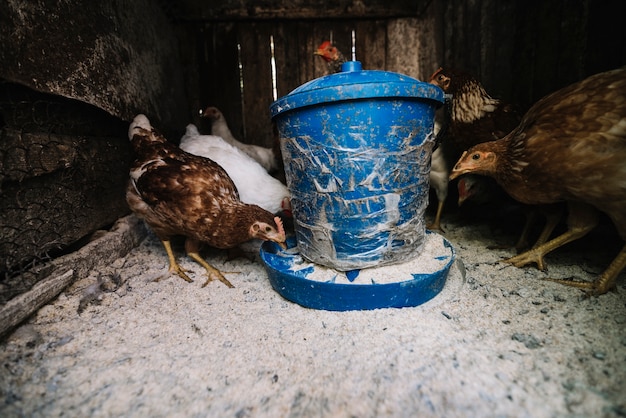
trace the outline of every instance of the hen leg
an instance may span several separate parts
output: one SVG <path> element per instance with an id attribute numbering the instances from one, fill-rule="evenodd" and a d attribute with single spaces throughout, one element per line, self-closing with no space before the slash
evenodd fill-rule
<path id="1" fill-rule="evenodd" d="M 448 193 L 449 177 L 450 174 L 443 151 L 442 147 L 438 147 L 432 154 L 431 159 L 431 169 L 429 175 L 430 186 L 435 192 L 438 202 L 438 204 L 435 218 L 432 223 L 426 226 L 427 229 L 444 232 L 440 224 L 442 212 Z"/>
<path id="2" fill-rule="evenodd" d="M 537 218 L 537 212 L 535 208 L 527 210 L 525 223 L 519 238 L 517 242 L 514 246 L 518 253 L 525 249 L 529 248 L 528 247 L 529 234 L 531 227 L 535 222 Z"/>
<path id="3" fill-rule="evenodd" d="M 557 225 L 558 225 L 562 215 L 562 206 L 558 205 L 545 205 L 540 208 L 534 206 L 527 210 L 526 217 L 526 221 L 521 234 L 514 248 L 520 253 L 527 249 L 529 234 L 531 227 L 537 219 L 538 212 L 542 212 L 546 219 L 546 223 L 534 245 L 530 248 L 535 248 L 543 244 L 547 241 Z"/>
<path id="4" fill-rule="evenodd" d="M 208 277 L 206 281 L 201 287 L 204 287 L 210 282 L 215 279 L 219 280 L 223 283 L 228 287 L 232 288 L 234 287 L 223 275 L 219 270 L 212 266 L 203 259 L 198 253 L 199 249 L 199 243 L 196 241 L 191 239 L 187 239 L 185 243 L 185 248 L 188 256 L 205 268 Z"/>
<path id="5" fill-rule="evenodd" d="M 549 278 L 548 280 L 586 290 L 592 295 L 600 295 L 605 293 L 612 289 L 615 285 L 615 281 L 620 273 L 626 266 L 626 244 L 608 267 L 594 282 L 582 282 L 564 279 L 555 279 Z"/>
<path id="6" fill-rule="evenodd" d="M 442 200 L 438 200 L 438 204 L 436 213 L 435 218 L 431 224 L 427 225 L 427 229 L 432 230 L 438 230 L 442 232 L 446 232 L 441 228 L 440 222 L 441 220 L 441 216 L 444 205 L 444 201 Z"/>
<path id="7" fill-rule="evenodd" d="M 551 206 L 544 206 L 541 210 L 546 218 L 546 223 L 540 235 L 535 243 L 532 248 L 535 248 L 547 242 L 550 236 L 558 224 L 561 219 L 563 210 L 559 204 L 554 206 L 550 205 Z"/>
<path id="8" fill-rule="evenodd" d="M 545 243 L 539 245 L 517 256 L 504 260 L 504 261 L 512 264 L 517 267 L 521 267 L 533 263 L 537 265 L 539 269 L 545 270 L 543 257 L 550 252 L 568 243 L 578 239 L 585 235 L 597 225 L 598 221 L 598 214 L 595 208 L 583 203 L 575 203 L 569 202 L 568 230 L 565 233 Z M 546 229 L 545 227 L 538 242 L 543 238 L 547 239 Z"/>
<path id="9" fill-rule="evenodd" d="M 161 239 L 162 242 L 168 256 L 169 262 L 170 267 L 169 268 L 170 273 L 174 273 L 189 283 L 194 282 L 185 274 L 185 270 L 177 263 L 172 249 L 170 240 L 165 240 Z"/>

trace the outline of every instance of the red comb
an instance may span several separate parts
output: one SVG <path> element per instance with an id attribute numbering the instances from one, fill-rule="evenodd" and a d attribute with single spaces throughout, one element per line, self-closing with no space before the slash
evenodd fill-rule
<path id="1" fill-rule="evenodd" d="M 285 232 L 284 228 L 283 223 L 280 217 L 276 216 L 274 219 L 275 222 L 278 228 L 278 233 L 284 237 L 285 237 Z"/>
<path id="2" fill-rule="evenodd" d="M 328 41 L 324 41 L 318 48 L 318 50 L 322 49 L 326 49 L 328 47 L 332 45 L 330 41 L 326 40 Z"/>

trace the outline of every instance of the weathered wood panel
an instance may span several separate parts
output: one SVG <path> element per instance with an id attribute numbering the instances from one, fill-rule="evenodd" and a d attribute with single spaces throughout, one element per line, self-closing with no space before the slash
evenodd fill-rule
<path id="1" fill-rule="evenodd" d="M 589 75 L 626 64 L 626 32 L 616 17 L 626 15 L 626 3 L 616 0 L 597 2 L 589 0 L 570 1 L 564 0 L 550 2 L 511 0 L 507 1 L 487 0 L 434 0 L 430 7 L 443 7 L 438 25 L 442 38 L 441 64 L 465 69 L 479 78 L 491 94 L 527 107 L 545 95 Z"/>
<path id="2" fill-rule="evenodd" d="M 314 0 L 278 0 L 261 2 L 255 1 L 227 0 L 206 0 L 202 1 L 192 0 L 174 1 L 169 8 L 172 14 L 181 19 L 209 21 L 218 21 L 280 19 L 334 19 L 407 16 L 415 15 L 421 7 L 428 3 L 428 0 L 338 0 L 330 2 L 322 2 Z"/>
<path id="3" fill-rule="evenodd" d="M 187 118 L 187 112 L 184 80 L 179 63 L 178 41 L 167 17 L 154 1 L 138 0 L 127 2 L 107 0 L 90 3 L 88 7 L 84 2 L 76 0 L 0 1 L 0 77 L 10 81 L 23 84 L 39 91 L 81 100 L 105 110 L 111 114 L 128 121 L 140 112 L 169 126 L 182 124 Z"/>
<path id="4" fill-rule="evenodd" d="M 0 118 L 3 124 L 0 130 L 0 222 L 0 285 L 4 285 L 4 280 L 35 264 L 44 262 L 52 256 L 97 229 L 108 225 L 129 212 L 124 198 L 131 156 L 127 133 L 127 124 L 103 111 L 80 102 L 57 96 L 41 94 L 12 83 L 0 83 Z"/>
<path id="5" fill-rule="evenodd" d="M 332 35 L 335 43 L 346 56 L 350 56 L 352 30 L 356 32 L 356 57 L 365 68 L 400 72 L 425 81 L 441 65 L 463 68 L 476 76 L 493 96 L 517 103 L 524 109 L 543 96 L 564 86 L 592 74 L 626 64 L 626 33 L 616 17 L 626 15 L 626 3 L 615 0 L 600 3 L 589 0 L 540 2 L 484 0 L 434 0 L 420 4 L 413 17 L 391 18 L 383 13 L 375 18 L 347 19 L 345 13 L 332 18 L 295 20 L 288 18 L 271 20 L 266 19 L 203 23 L 203 42 L 211 45 L 207 60 L 198 64 L 204 74 L 208 74 L 212 84 L 209 90 L 200 85 L 199 100 L 204 104 L 214 104 L 223 110 L 233 130 L 243 141 L 269 146 L 272 137 L 267 107 L 273 101 L 269 68 L 269 36 L 274 37 L 278 96 L 282 96 L 305 82 L 325 74 L 325 63 L 313 54 L 317 46 Z M 244 93 L 240 93 L 236 58 L 237 43 L 241 46 L 240 54 L 244 77 Z"/>
<path id="6" fill-rule="evenodd" d="M 388 36 L 388 21 L 379 19 L 332 21 L 264 22 L 266 21 L 201 24 L 194 29 L 199 35 L 199 41 L 202 46 L 197 49 L 198 68 L 200 73 L 199 87 L 195 93 L 201 109 L 211 104 L 221 109 L 233 133 L 244 142 L 271 146 L 273 139 L 269 107 L 273 101 L 270 43 L 271 37 L 274 42 L 274 56 L 276 68 L 277 97 L 282 97 L 305 82 L 328 74 L 325 62 L 313 54 L 320 44 L 332 36 L 334 42 L 347 57 L 351 56 L 353 30 L 355 34 L 356 58 L 362 62 L 364 68 L 383 70 L 387 68 L 388 52 L 386 48 Z M 208 128 L 202 121 L 197 120 L 201 127 Z"/>

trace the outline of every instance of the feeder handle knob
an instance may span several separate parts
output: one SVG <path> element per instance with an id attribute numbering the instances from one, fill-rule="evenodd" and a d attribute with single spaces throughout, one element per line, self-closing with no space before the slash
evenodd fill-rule
<path id="1" fill-rule="evenodd" d="M 341 72 L 354 72 L 361 71 L 362 69 L 362 65 L 360 61 L 348 61 L 343 63 L 341 68 Z"/>

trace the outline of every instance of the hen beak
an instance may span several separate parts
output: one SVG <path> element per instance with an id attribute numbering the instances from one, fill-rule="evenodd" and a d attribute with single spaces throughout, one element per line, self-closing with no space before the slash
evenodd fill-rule
<path id="1" fill-rule="evenodd" d="M 470 167 L 464 166 L 463 161 L 467 153 L 467 151 L 465 151 L 462 155 L 457 163 L 454 167 L 450 174 L 449 179 L 451 181 L 464 174 L 466 174 L 472 171 Z"/>
<path id="2" fill-rule="evenodd" d="M 470 173 L 471 171 L 470 169 L 464 168 L 459 168 L 455 167 L 455 169 L 453 169 L 449 177 L 450 182 L 451 181 L 455 179 L 464 174 Z"/>

